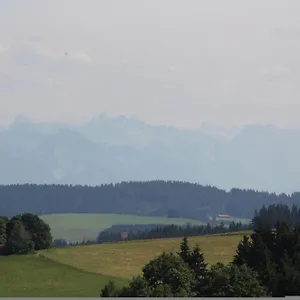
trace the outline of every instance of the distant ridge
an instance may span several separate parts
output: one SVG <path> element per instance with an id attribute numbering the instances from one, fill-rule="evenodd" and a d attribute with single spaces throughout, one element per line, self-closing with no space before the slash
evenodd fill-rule
<path id="1" fill-rule="evenodd" d="M 130 214 L 142 216 L 191 219 L 203 221 L 207 221 L 220 214 L 227 214 L 236 218 L 252 218 L 255 210 L 267 205 L 281 203 L 291 206 L 293 204 L 300 205 L 300 192 L 289 195 L 260 192 L 252 190 L 243 190 L 234 188 L 227 192 L 212 186 L 204 186 L 193 183 L 174 181 L 161 181 L 157 180 L 144 182 L 125 182 L 92 187 L 79 185 L 75 186 L 65 185 L 38 185 L 34 184 L 16 185 L 0 185 L 0 210 L 2 215 L 12 216 L 20 213 L 29 212 L 40 214 L 79 213 L 91 213 Z"/>
<path id="2" fill-rule="evenodd" d="M 34 122 L 25 117 L 20 116 L 8 127 L 0 132 L 0 184 L 19 183 L 79 184 L 98 185 L 104 183 L 125 181 L 174 180 L 196 182 L 206 185 L 210 184 L 227 190 L 233 187 L 291 193 L 300 189 L 300 129 L 280 129 L 271 125 L 249 125 L 242 128 L 237 127 L 225 128 L 205 123 L 198 129 L 189 130 L 160 125 L 150 125 L 134 117 L 118 116 L 111 117 L 104 114 L 80 124 L 46 123 Z"/>

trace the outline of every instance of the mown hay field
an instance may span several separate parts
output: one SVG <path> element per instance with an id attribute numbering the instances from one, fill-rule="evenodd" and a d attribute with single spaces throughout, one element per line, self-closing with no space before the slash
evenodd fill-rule
<path id="1" fill-rule="evenodd" d="M 81 246 L 53 249 L 43 251 L 41 255 L 52 260 L 60 263 L 69 265 L 84 271 L 127 279 L 129 279 L 141 273 L 143 265 L 163 252 L 175 252 L 179 250 L 181 238 L 172 238 L 170 239 L 162 239 L 142 241 L 121 242 L 87 246 Z M 212 264 L 219 262 L 227 263 L 231 261 L 235 253 L 238 244 L 244 233 L 237 234 L 217 235 L 211 235 L 189 238 L 191 247 L 198 244 L 204 253 L 207 263 Z"/>

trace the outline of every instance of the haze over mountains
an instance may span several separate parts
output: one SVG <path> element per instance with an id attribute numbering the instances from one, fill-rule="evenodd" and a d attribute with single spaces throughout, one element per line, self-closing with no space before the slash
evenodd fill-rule
<path id="1" fill-rule="evenodd" d="M 19 117 L 7 128 L 0 130 L 0 184 L 30 183 L 98 185 L 104 183 L 127 181 L 146 181 L 155 179 L 188 181 L 211 185 L 226 189 L 237 188 L 247 188 L 277 192 L 292 192 L 300 190 L 300 130 L 288 129 L 279 129 L 274 126 L 250 125 L 243 128 L 221 128 L 207 123 L 197 130 L 183 130 L 165 126 L 153 126 L 136 119 L 122 116 L 112 117 L 103 114 L 97 118 L 82 124 L 35 123 L 23 117 Z"/>

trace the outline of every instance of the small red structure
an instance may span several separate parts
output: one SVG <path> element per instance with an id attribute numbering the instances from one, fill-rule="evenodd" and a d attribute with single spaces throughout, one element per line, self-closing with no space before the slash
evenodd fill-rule
<path id="1" fill-rule="evenodd" d="M 4 248 L 5 244 L 0 244 L 0 249 L 3 248 Z"/>
<path id="2" fill-rule="evenodd" d="M 121 232 L 121 235 L 122 239 L 126 239 L 128 236 L 128 232 Z"/>

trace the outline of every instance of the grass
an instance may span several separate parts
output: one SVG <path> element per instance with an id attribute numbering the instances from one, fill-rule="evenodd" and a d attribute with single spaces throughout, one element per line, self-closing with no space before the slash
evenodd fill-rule
<path id="1" fill-rule="evenodd" d="M 0 264 L 1 268 L 0 279 L 0 296 L 3 297 L 87 297 L 99 297 L 101 288 L 111 279 L 114 279 L 119 286 L 126 284 L 126 280 L 113 278 L 100 274 L 95 274 L 79 270 L 70 266 L 58 263 L 37 255 L 27 255 L 25 256 L 20 256 L 0 257 Z"/>
<path id="2" fill-rule="evenodd" d="M 229 218 L 231 219 L 223 218 L 216 218 L 216 220 L 221 222 L 222 221 L 227 223 L 230 222 L 241 222 L 243 224 L 249 224 L 251 221 L 251 219 L 239 218 Z"/>
<path id="3" fill-rule="evenodd" d="M 0 296 L 5 297 L 99 297 L 100 289 L 110 280 L 114 280 L 119 286 L 123 286 L 134 276 L 140 274 L 143 266 L 150 260 L 164 251 L 178 251 L 181 240 L 180 238 L 113 243 L 97 245 L 52 249 L 41 251 L 37 254 L 21 256 L 0 257 L 1 274 L 0 275 Z M 245 233 L 201 236 L 188 239 L 191 246 L 198 244 L 204 252 L 206 260 L 210 265 L 219 261 L 226 263 L 231 261 L 235 252 L 237 244 Z"/>
<path id="4" fill-rule="evenodd" d="M 40 216 L 46 223 L 50 225 L 53 237 L 56 238 L 63 238 L 70 242 L 75 242 L 85 240 L 95 240 L 99 232 L 114 225 L 141 224 L 164 224 L 168 225 L 172 224 L 179 225 L 190 223 L 196 225 L 202 224 L 200 221 L 187 219 L 175 218 L 152 217 L 148 217 L 133 215 L 107 214 L 51 214 Z"/>
<path id="5" fill-rule="evenodd" d="M 178 251 L 181 240 L 180 238 L 174 238 L 170 239 L 163 239 L 143 241 L 139 241 L 112 243 L 98 245 L 70 247 L 68 248 L 52 249 L 44 251 L 42 255 L 57 262 L 69 265 L 82 270 L 105 275 L 129 279 L 141 273 L 142 267 L 150 260 L 164 251 L 170 252 Z M 234 235 L 212 235 L 190 238 L 189 239 L 191 246 L 198 244 L 204 253 L 206 261 L 210 264 L 220 261 L 224 263 L 230 262 L 235 254 L 236 248 L 244 233 L 239 233 Z"/>

